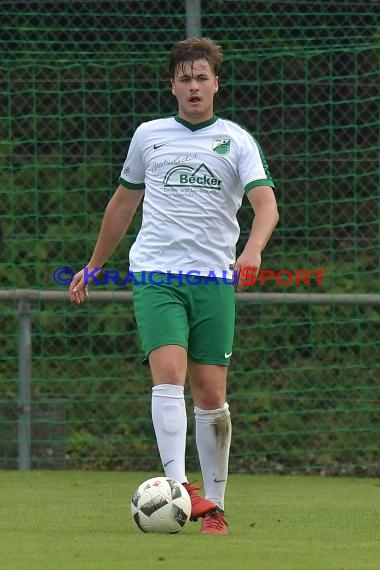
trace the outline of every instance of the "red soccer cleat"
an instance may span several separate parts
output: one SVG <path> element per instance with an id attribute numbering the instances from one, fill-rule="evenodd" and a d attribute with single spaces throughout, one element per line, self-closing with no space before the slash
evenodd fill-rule
<path id="1" fill-rule="evenodd" d="M 216 506 L 214 503 L 208 500 L 197 493 L 202 487 L 201 485 L 193 485 L 189 483 L 183 483 L 183 485 L 189 493 L 190 498 L 192 507 L 190 521 L 196 521 L 200 517 L 204 517 L 210 510 L 215 510 Z"/>
<path id="2" fill-rule="evenodd" d="M 206 514 L 202 522 L 202 526 L 201 531 L 202 534 L 215 534 L 226 535 L 228 531 L 228 524 L 224 516 L 224 513 L 221 509 L 217 508 Z"/>

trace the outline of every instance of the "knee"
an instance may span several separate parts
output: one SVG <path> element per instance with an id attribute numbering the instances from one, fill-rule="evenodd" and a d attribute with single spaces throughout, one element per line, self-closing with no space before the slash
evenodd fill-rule
<path id="1" fill-rule="evenodd" d="M 163 346 L 151 352 L 149 356 L 149 361 L 153 382 L 155 385 L 160 384 L 169 384 L 184 385 L 186 376 L 187 362 L 187 354 L 184 348 L 177 346 Z"/>
<path id="2" fill-rule="evenodd" d="M 204 410 L 212 410 L 222 408 L 226 400 L 226 396 L 223 390 L 216 390 L 206 386 L 198 393 L 197 397 L 196 406 Z"/>
<path id="3" fill-rule="evenodd" d="M 160 384 L 170 384 L 183 385 L 184 381 L 184 374 L 181 366 L 177 362 L 173 361 L 162 361 L 153 365 L 151 363 L 151 371 L 153 380 L 155 385 Z"/>

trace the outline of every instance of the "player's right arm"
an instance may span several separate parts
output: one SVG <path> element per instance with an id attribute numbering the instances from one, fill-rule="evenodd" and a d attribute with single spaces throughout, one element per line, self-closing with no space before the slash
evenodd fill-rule
<path id="1" fill-rule="evenodd" d="M 91 273 L 97 268 L 101 268 L 119 244 L 125 234 L 142 199 L 145 190 L 130 189 L 120 184 L 106 207 L 99 234 L 92 256 L 87 266 L 87 274 Z M 74 276 L 71 283 L 69 292 L 71 301 L 77 303 L 83 302 L 88 296 L 88 284 L 84 274 L 84 268 Z"/>

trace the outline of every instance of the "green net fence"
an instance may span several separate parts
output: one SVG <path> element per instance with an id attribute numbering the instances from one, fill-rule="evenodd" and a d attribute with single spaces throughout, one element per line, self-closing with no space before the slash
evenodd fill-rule
<path id="1" fill-rule="evenodd" d="M 229 383 L 229 398 L 234 426 L 231 471 L 315 472 L 379 475 L 380 391 L 379 302 L 340 304 L 339 295 L 379 294 L 380 179 L 380 17 L 377 1 L 286 2 L 202 1 L 202 33 L 220 42 L 226 55 L 216 107 L 217 114 L 238 121 L 254 132 L 264 149 L 276 182 L 281 221 L 263 258 L 264 271 L 324 270 L 322 284 L 313 273 L 309 282 L 281 284 L 274 278 L 255 288 L 262 293 L 316 293 L 337 295 L 329 304 L 295 303 L 238 303 L 237 330 Z M 171 45 L 186 36 L 186 1 L 140 1 L 32 2 L 1 2 L 0 60 L 0 289 L 65 290 L 52 280 L 55 268 L 66 266 L 77 270 L 87 262 L 95 242 L 103 211 L 115 187 L 131 135 L 140 122 L 177 110 L 169 88 L 166 58 Z M 47 303 L 41 298 L 32 304 L 31 374 L 32 380 L 32 468 L 161 469 L 150 421 L 150 379 L 142 357 L 131 304 L 111 302 L 72 307 L 67 300 Z M 1 305 L 0 349 L 0 468 L 16 468 L 19 440 L 19 313 L 17 301 Z M 138 214 L 127 236 L 107 266 L 126 274 L 128 251 L 141 222 Z M 248 234 L 251 214 L 246 202 L 238 215 L 242 230 L 239 252 Z M 189 467 L 197 468 L 191 406 L 189 399 Z M 119 292 L 114 285 L 100 289 Z"/>

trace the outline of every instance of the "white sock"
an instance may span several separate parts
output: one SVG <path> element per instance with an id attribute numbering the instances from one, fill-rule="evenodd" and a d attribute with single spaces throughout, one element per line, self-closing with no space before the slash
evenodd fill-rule
<path id="1" fill-rule="evenodd" d="M 231 423 L 229 407 L 226 402 L 222 408 L 211 410 L 205 410 L 195 407 L 194 410 L 196 422 L 196 441 L 204 485 L 205 494 L 206 498 L 212 501 L 224 510 L 224 498 L 228 474 L 228 466 L 231 437 Z"/>
<path id="2" fill-rule="evenodd" d="M 184 386 L 169 384 L 160 384 L 152 388 L 152 419 L 159 451 L 162 463 L 166 476 L 174 479 L 182 483 L 187 481 L 185 473 L 185 458 L 187 423 L 187 417 L 184 396 Z"/>

